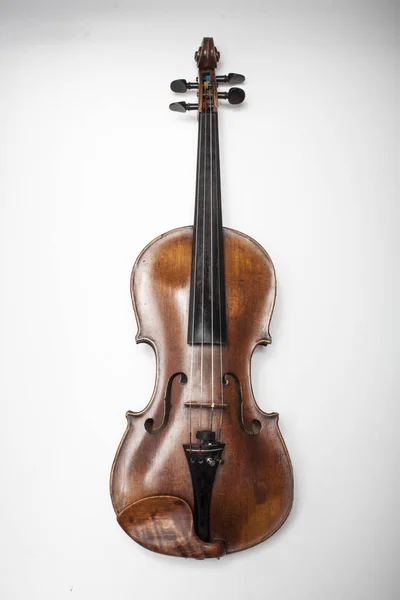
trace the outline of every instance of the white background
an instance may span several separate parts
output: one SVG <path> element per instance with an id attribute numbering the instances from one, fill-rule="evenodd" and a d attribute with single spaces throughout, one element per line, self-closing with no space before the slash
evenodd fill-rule
<path id="1" fill-rule="evenodd" d="M 34 1 L 4 0 L 0 3 L 1 373 L 0 435 L 3 488 L 0 496 L 1 596 L 5 600 L 119 599 L 184 600 L 189 596 L 260 600 L 390 600 L 398 598 L 399 502 L 398 468 L 399 434 L 398 324 L 393 320 L 398 309 L 398 168 L 395 144 L 398 108 L 395 100 L 399 45 L 395 1 L 355 1 L 137 2 L 125 0 Z M 168 111 L 168 103 L 176 99 L 169 89 L 170 79 L 196 77 L 193 53 L 205 35 L 214 37 L 221 54 L 219 74 L 234 70 L 246 74 L 246 105 L 220 110 L 224 223 L 252 235 L 268 250 L 277 268 L 279 292 L 272 328 L 273 345 L 255 355 L 253 366 L 256 397 L 264 410 L 277 410 L 295 470 L 296 496 L 293 512 L 284 527 L 267 542 L 251 550 L 216 561 L 189 561 L 155 555 L 134 544 L 117 525 L 108 495 L 109 470 L 125 424 L 124 411 L 144 407 L 152 390 L 155 367 L 151 349 L 133 344 L 136 330 L 129 294 L 129 276 L 134 259 L 145 244 L 165 230 L 192 223 L 197 131 L 195 114 L 179 115 Z"/>

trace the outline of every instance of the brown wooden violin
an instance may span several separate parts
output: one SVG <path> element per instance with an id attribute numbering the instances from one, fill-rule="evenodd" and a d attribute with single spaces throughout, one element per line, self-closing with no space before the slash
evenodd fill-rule
<path id="1" fill-rule="evenodd" d="M 205 38 L 195 56 L 198 68 L 196 84 L 182 79 L 171 82 L 173 92 L 198 91 L 198 102 L 194 104 L 182 102 L 173 103 L 170 107 L 174 111 L 198 110 L 198 143 L 194 225 L 169 231 L 149 243 L 136 260 L 131 276 L 131 294 L 138 327 L 136 342 L 150 344 L 156 353 L 157 368 L 154 392 L 147 406 L 141 412 L 127 412 L 127 428 L 117 451 L 111 474 L 111 497 L 118 521 L 127 534 L 144 547 L 168 555 L 198 558 L 216 557 L 248 548 L 263 541 L 277 531 L 289 514 L 293 498 L 293 477 L 290 459 L 278 425 L 278 413 L 263 413 L 253 397 L 250 368 L 252 354 L 257 345 L 271 343 L 269 328 L 276 295 L 275 271 L 270 257 L 258 243 L 246 235 L 222 225 L 218 123 L 219 99 L 226 99 L 234 105 L 244 101 L 244 90 L 234 87 L 227 92 L 219 92 L 220 83 L 243 83 L 244 76 L 233 73 L 221 77 L 214 73 L 220 56 L 211 38 Z"/>

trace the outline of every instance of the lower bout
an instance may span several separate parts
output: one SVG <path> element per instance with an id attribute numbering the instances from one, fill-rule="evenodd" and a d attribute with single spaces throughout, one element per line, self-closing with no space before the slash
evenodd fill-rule
<path id="1" fill-rule="evenodd" d="M 248 476 L 244 475 L 234 482 L 232 476 L 225 482 L 219 481 L 213 493 L 211 516 L 211 530 L 215 538 L 225 540 L 227 553 L 234 553 L 254 546 L 264 541 L 273 535 L 286 521 L 293 505 L 294 489 L 293 474 L 290 459 L 283 441 L 276 439 L 275 448 L 280 446 L 280 450 L 269 458 L 267 467 L 262 471 L 262 465 L 258 465 L 257 472 Z"/>
<path id="2" fill-rule="evenodd" d="M 142 421 L 146 416 L 132 417 L 138 427 L 133 427 L 129 418 L 128 427 L 115 461 L 111 479 L 111 488 L 114 507 L 120 525 L 135 541 L 151 550 L 165 554 L 198 558 L 214 557 L 247 549 L 264 541 L 275 533 L 286 521 L 293 503 L 293 476 L 290 458 L 278 426 L 278 415 L 259 414 L 263 426 L 257 435 L 250 435 L 235 424 L 234 431 L 229 431 L 229 426 L 233 426 L 233 420 L 226 423 L 230 438 L 238 443 L 225 445 L 224 462 L 219 466 L 211 495 L 210 520 L 210 546 L 203 542 L 196 536 L 193 523 L 193 492 L 188 467 L 182 451 L 178 456 L 173 468 L 169 468 L 170 462 L 159 464 L 159 470 L 154 470 L 154 463 L 148 458 L 154 455 L 154 449 L 146 446 L 160 436 L 166 444 L 171 432 L 167 428 L 154 436 L 143 432 L 141 442 L 137 444 L 136 436 L 144 429 Z M 137 462 L 132 445 L 140 447 L 141 461 Z M 158 535 L 160 531 L 168 532 L 163 541 Z"/>

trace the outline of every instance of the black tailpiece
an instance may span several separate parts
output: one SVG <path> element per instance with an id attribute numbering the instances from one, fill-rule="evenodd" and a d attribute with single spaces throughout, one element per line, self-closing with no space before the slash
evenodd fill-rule
<path id="1" fill-rule="evenodd" d="M 183 446 L 189 467 L 192 481 L 194 497 L 194 525 L 197 536 L 202 540 L 206 542 L 210 542 L 210 517 L 209 519 L 211 496 L 217 469 L 219 464 L 223 464 L 221 457 L 225 445 L 215 440 L 215 433 L 210 431 L 198 431 L 196 437 L 202 442 L 198 444 L 184 444 Z"/>

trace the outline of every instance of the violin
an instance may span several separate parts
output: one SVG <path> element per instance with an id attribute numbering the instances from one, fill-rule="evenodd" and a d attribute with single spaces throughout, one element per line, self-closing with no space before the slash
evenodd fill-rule
<path id="1" fill-rule="evenodd" d="M 251 382 L 251 358 L 256 346 L 271 344 L 269 327 L 276 297 L 276 277 L 271 259 L 261 245 L 244 233 L 222 226 L 218 114 L 220 99 L 239 105 L 245 98 L 244 90 L 236 87 L 220 92 L 221 84 L 241 84 L 245 78 L 240 74 L 215 75 L 220 55 L 211 38 L 204 38 L 195 58 L 199 70 L 195 83 L 180 79 L 170 83 L 175 93 L 197 90 L 197 103 L 175 102 L 169 106 L 177 112 L 198 111 L 198 142 L 194 224 L 164 233 L 148 244 L 137 258 L 131 275 L 131 294 L 138 330 L 135 342 L 149 344 L 156 354 L 156 378 L 153 394 L 146 407 L 139 412 L 127 411 L 127 426 L 113 462 L 110 486 L 112 502 L 119 524 L 130 537 L 143 547 L 162 554 L 200 559 L 216 557 L 246 549 L 261 543 L 277 531 L 288 517 L 293 502 L 293 473 L 289 455 L 278 425 L 278 413 L 264 413 L 255 402 Z"/>

